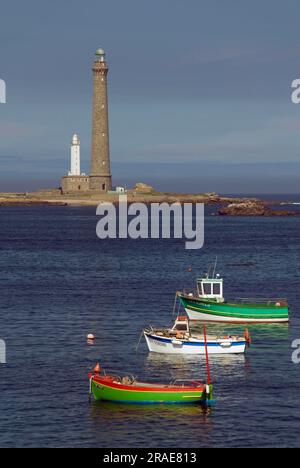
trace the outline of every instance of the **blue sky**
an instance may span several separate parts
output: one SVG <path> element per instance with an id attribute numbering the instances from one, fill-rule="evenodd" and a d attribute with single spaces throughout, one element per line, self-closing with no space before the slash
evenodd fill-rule
<path id="1" fill-rule="evenodd" d="M 110 69 L 109 82 L 111 157 L 114 183 L 130 186 L 137 181 L 147 182 L 162 190 L 185 192 L 216 191 L 222 193 L 286 193 L 299 192 L 300 120 L 300 107 L 291 103 L 291 82 L 300 76 L 300 35 L 299 30 L 300 2 L 295 0 L 280 1 L 194 0 L 129 0 L 52 2 L 29 0 L 25 1 L 2 2 L 0 18 L 0 77 L 7 83 L 7 105 L 0 104 L 0 190 L 27 190 L 59 185 L 59 180 L 69 169 L 69 147 L 72 134 L 78 131 L 82 144 L 82 170 L 89 172 L 91 130 L 92 66 L 94 49 L 101 46 L 106 50 Z"/>

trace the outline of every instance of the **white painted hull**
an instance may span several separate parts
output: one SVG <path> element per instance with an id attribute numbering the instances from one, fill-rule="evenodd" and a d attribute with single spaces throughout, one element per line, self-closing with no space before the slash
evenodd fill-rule
<path id="1" fill-rule="evenodd" d="M 192 354 L 205 355 L 205 345 L 203 341 L 199 340 L 188 341 L 184 340 L 175 340 L 171 338 L 161 337 L 144 333 L 145 338 L 150 352 L 165 354 L 186 354 L 190 355 Z M 215 354 L 225 355 L 229 354 L 241 354 L 245 352 L 246 346 L 246 341 L 237 342 L 230 340 L 223 340 L 219 342 L 215 341 L 208 341 L 208 354 Z"/>
<path id="2" fill-rule="evenodd" d="M 241 323 L 245 324 L 252 323 L 285 323 L 289 320 L 285 319 L 273 319 L 275 318 L 269 319 L 251 319 L 249 318 L 245 319 L 241 318 L 223 317 L 218 316 L 207 313 L 204 314 L 200 312 L 193 311 L 187 308 L 184 308 L 188 316 L 190 321 L 214 322 L 223 323 Z"/>

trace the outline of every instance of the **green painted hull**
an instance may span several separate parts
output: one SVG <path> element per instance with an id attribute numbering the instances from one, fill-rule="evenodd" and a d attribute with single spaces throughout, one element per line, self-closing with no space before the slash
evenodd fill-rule
<path id="1" fill-rule="evenodd" d="M 180 299 L 191 320 L 202 320 L 213 321 L 253 323 L 261 322 L 268 323 L 285 322 L 289 322 L 289 309 L 287 304 L 278 305 L 276 306 L 274 302 L 269 304 L 267 303 L 263 304 L 239 303 L 218 303 L 213 301 L 197 298 L 193 298 L 182 295 L 180 295 Z"/>
<path id="2" fill-rule="evenodd" d="M 121 403 L 146 404 L 190 404 L 192 403 L 209 404 L 212 400 L 213 385 L 209 385 L 210 391 L 209 396 L 204 389 L 204 391 L 194 390 L 163 391 L 140 390 L 135 387 L 131 389 L 113 388 L 111 386 L 96 382 L 93 379 L 91 389 L 95 400 L 109 401 Z"/>

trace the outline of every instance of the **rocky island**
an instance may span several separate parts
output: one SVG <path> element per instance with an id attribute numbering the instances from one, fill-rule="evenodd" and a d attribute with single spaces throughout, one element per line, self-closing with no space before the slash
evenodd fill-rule
<path id="1" fill-rule="evenodd" d="M 141 182 L 136 184 L 134 188 L 127 190 L 122 194 L 127 196 L 128 203 L 138 202 L 145 203 L 187 203 L 202 203 L 216 206 L 218 215 L 223 216 L 295 216 L 300 212 L 274 209 L 269 206 L 273 202 L 267 202 L 254 198 L 242 198 L 221 196 L 214 192 L 199 194 L 184 194 L 158 191 L 150 185 Z M 35 192 L 19 193 L 0 193 L 0 206 L 25 205 L 23 206 L 42 205 L 73 206 L 96 206 L 102 202 L 118 203 L 120 194 L 116 191 L 109 191 L 105 193 L 85 192 L 64 194 L 61 189 L 51 189 L 47 190 L 40 190 Z"/>
<path id="2" fill-rule="evenodd" d="M 163 192 L 155 190 L 152 186 L 144 183 L 137 183 L 134 188 L 128 190 L 122 193 L 113 190 L 106 192 L 97 192 L 89 191 L 64 194 L 61 189 L 40 190 L 35 192 L 17 193 L 0 193 L 0 205 L 38 205 L 42 204 L 63 205 L 79 205 L 96 206 L 102 202 L 106 202 L 118 203 L 120 195 L 126 195 L 129 203 L 135 202 L 150 203 L 155 202 L 160 203 L 164 202 L 171 203 L 177 202 L 182 203 L 201 203 L 213 205 L 221 204 L 222 205 L 230 203 L 251 202 L 252 199 L 246 199 L 227 197 L 223 197 L 215 193 L 193 194 L 185 194 L 169 192 Z"/>

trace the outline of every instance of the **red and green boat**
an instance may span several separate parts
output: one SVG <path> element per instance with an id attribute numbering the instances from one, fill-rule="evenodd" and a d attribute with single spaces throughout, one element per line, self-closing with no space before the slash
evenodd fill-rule
<path id="1" fill-rule="evenodd" d="M 107 374 L 89 373 L 90 385 L 90 390 L 95 400 L 109 401 L 117 403 L 150 404 L 208 404 L 212 403 L 213 385 L 204 384 L 199 381 L 175 381 L 168 384 L 150 383 L 141 382 L 130 376 L 121 377 L 113 374 Z"/>

